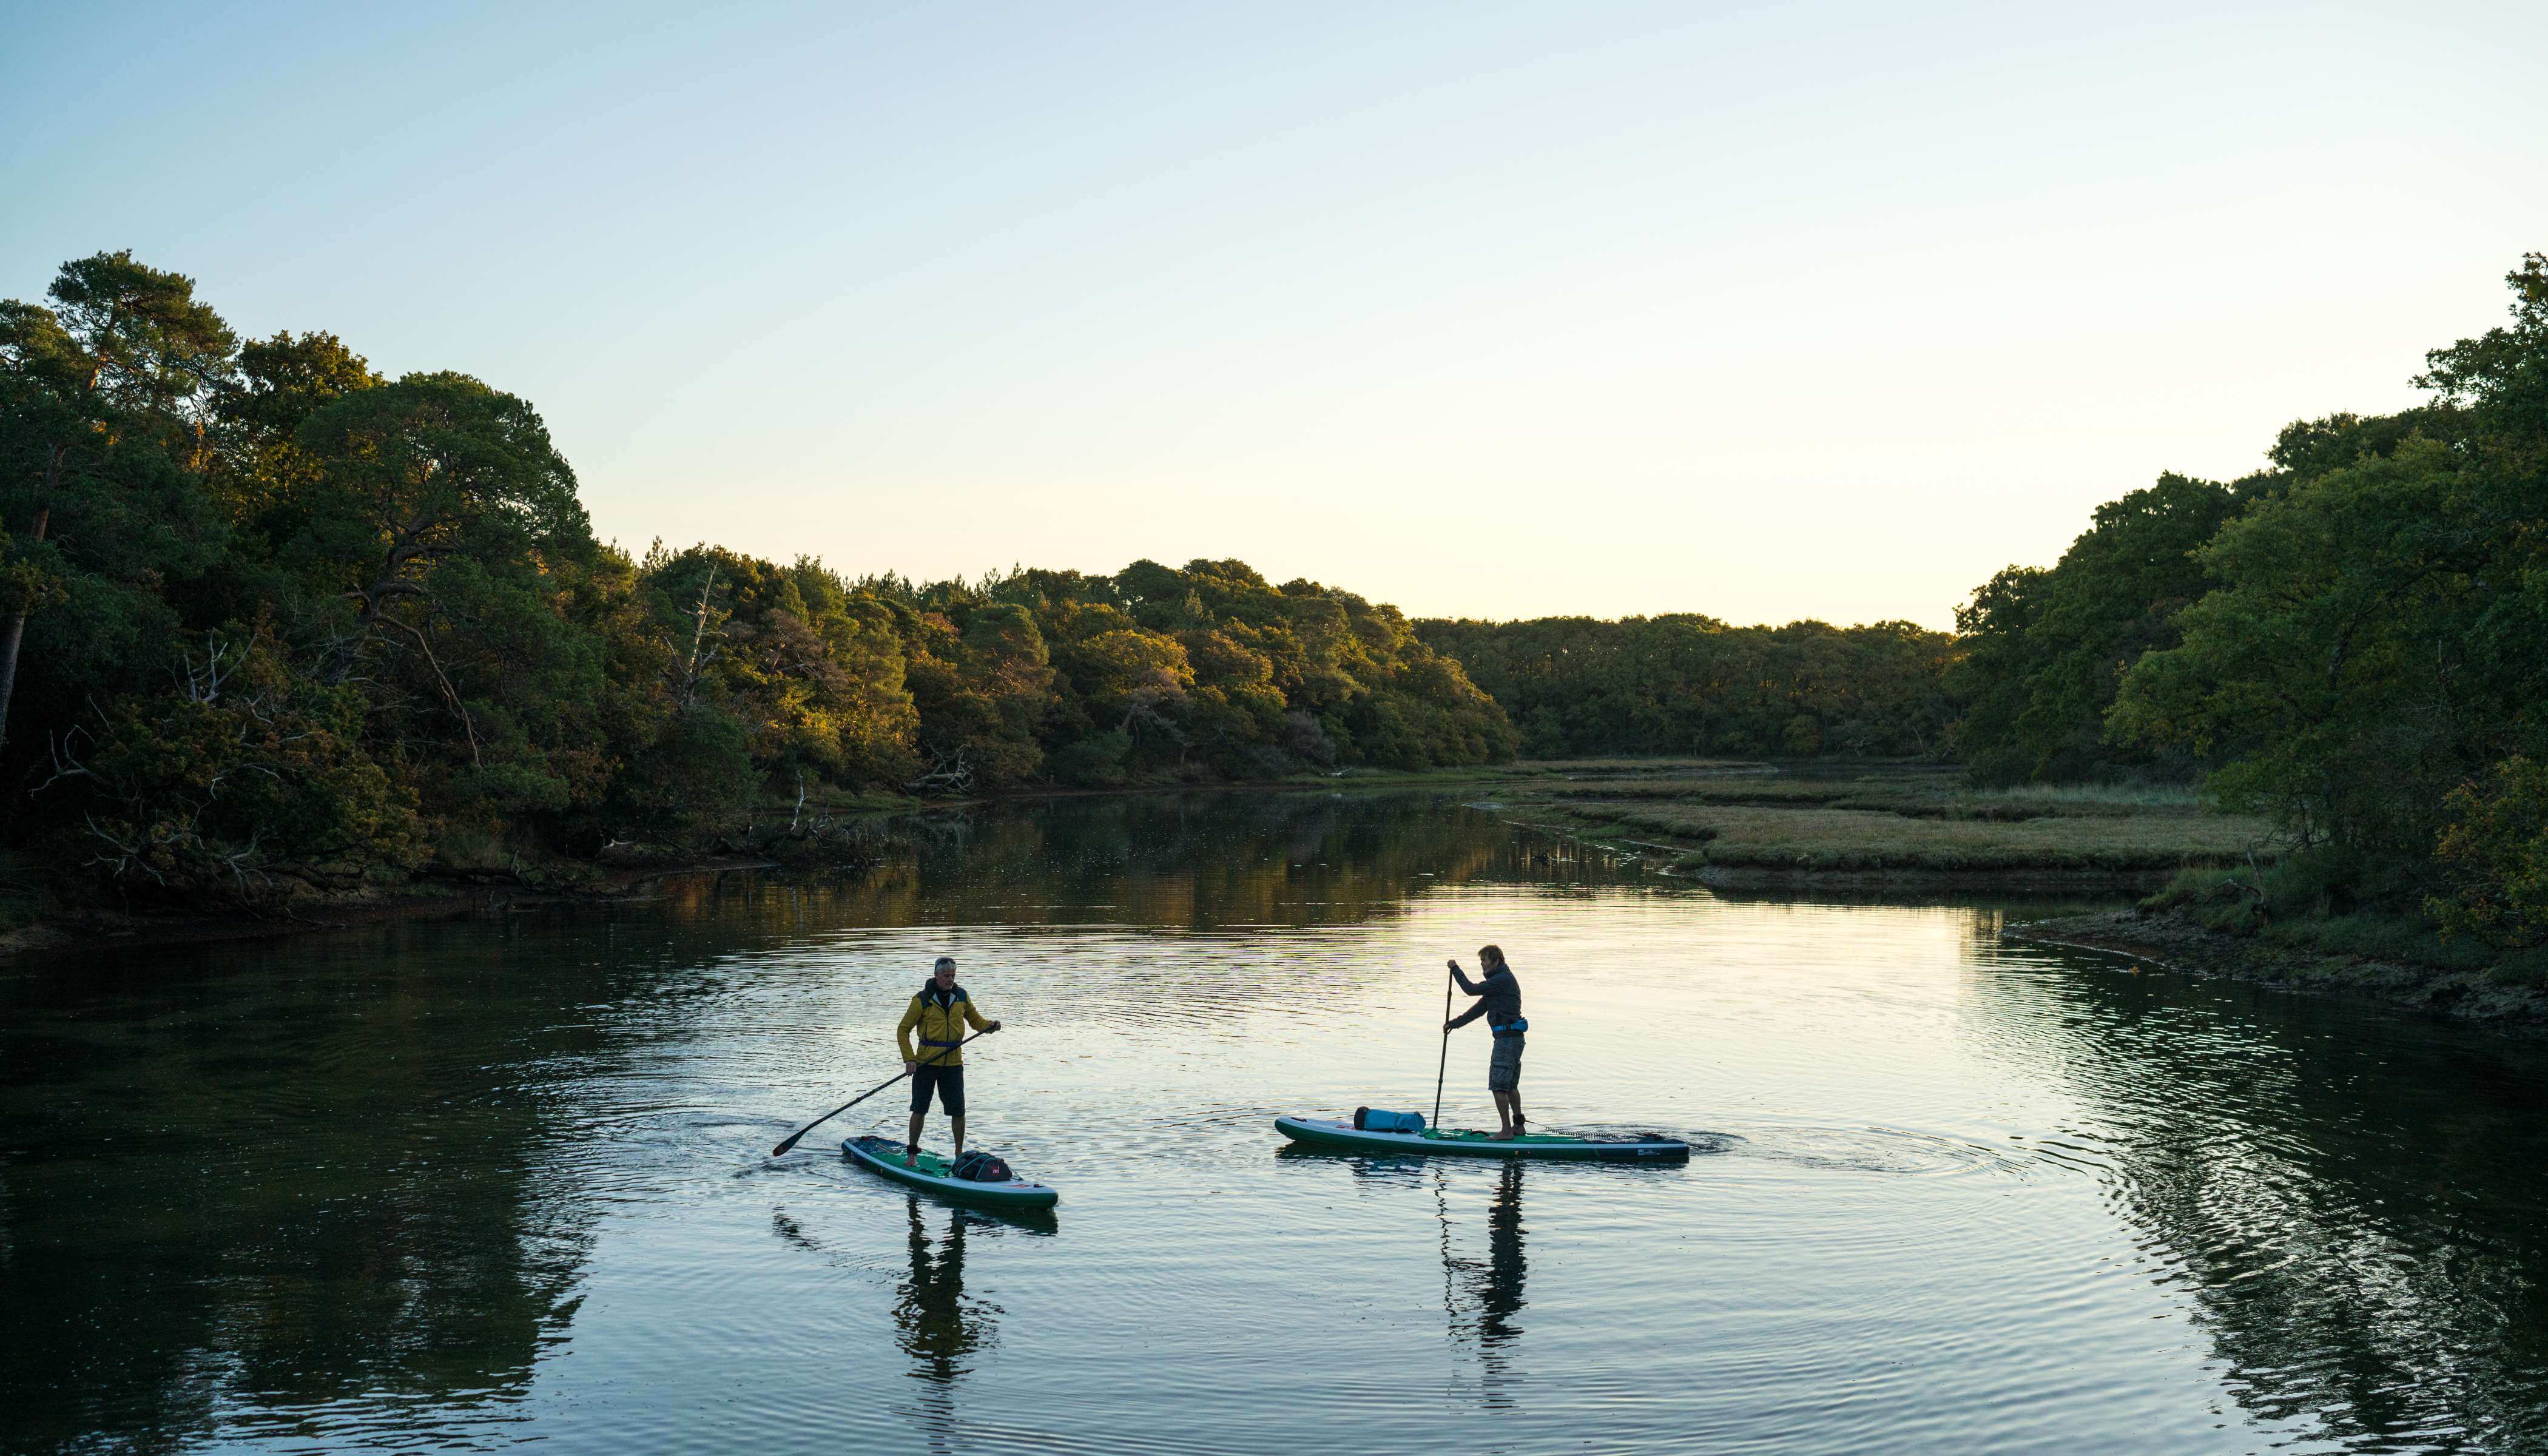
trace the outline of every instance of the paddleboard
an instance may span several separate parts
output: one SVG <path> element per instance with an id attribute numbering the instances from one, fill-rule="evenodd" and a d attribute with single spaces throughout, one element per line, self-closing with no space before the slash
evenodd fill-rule
<path id="1" fill-rule="evenodd" d="M 918 1154 L 915 1167 L 904 1167 L 905 1146 L 902 1142 L 872 1136 L 844 1139 L 844 1150 L 853 1160 L 888 1178 L 952 1200 L 1012 1209 L 1052 1207 L 1058 1202 L 1058 1192 L 1054 1188 L 1018 1179 L 1003 1183 L 988 1183 L 952 1177 L 952 1160 L 924 1149 Z"/>
<path id="2" fill-rule="evenodd" d="M 1685 1162 L 1692 1151 L 1686 1142 L 1656 1137 L 1606 1138 L 1528 1134 L 1502 1141 L 1480 1131 L 1427 1129 L 1417 1134 L 1358 1130 L 1350 1120 L 1319 1119 L 1285 1116 L 1276 1118 L 1276 1128 L 1295 1142 L 1325 1149 L 1395 1154 L 1492 1156 L 1661 1163 Z"/>

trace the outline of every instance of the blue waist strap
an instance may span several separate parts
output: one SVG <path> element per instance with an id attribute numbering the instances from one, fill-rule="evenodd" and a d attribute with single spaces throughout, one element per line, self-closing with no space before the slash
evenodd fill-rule
<path id="1" fill-rule="evenodd" d="M 945 1047 L 951 1047 L 962 1045 L 960 1041 L 945 1041 L 922 1038 L 919 1044 L 926 1046 Z"/>
<path id="2" fill-rule="evenodd" d="M 1517 1019 L 1511 1023 L 1501 1026 L 1490 1024 L 1491 1032 L 1498 1037 L 1519 1037 L 1527 1031 L 1528 1024 L 1526 1019 Z"/>

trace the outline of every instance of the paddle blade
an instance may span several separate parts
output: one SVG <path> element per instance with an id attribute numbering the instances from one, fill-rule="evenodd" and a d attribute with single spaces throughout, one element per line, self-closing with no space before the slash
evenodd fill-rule
<path id="1" fill-rule="evenodd" d="M 784 1155 L 802 1138 L 802 1132 L 790 1136 L 774 1146 L 771 1155 L 774 1157 Z"/>

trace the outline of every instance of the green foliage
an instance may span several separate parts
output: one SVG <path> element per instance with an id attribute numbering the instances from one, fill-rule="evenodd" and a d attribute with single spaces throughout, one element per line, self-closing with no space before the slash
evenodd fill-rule
<path id="1" fill-rule="evenodd" d="M 2458 928 L 2517 939 L 2530 936 L 2523 845 L 2529 764 L 2548 757 L 2548 264 L 2534 254 L 2509 279 L 2516 295 L 2512 324 L 2434 352 L 2422 383 L 2440 398 L 2401 429 L 2348 420 L 2319 433 L 2361 446 L 2349 461 L 2314 438 L 2306 455 L 2323 472 L 2292 485 L 2223 531 L 2200 555 L 2217 588 L 2183 615 L 2184 644 L 2137 666 L 2111 718 L 2115 734 L 2132 741 L 2188 745 L 2223 761 L 2209 781 L 2223 799 L 2274 814 L 2300 844 L 2338 850 L 2355 897 L 2407 909 L 2426 903 Z"/>
<path id="2" fill-rule="evenodd" d="M 1198 560 L 1179 570 L 1143 560 L 1109 578 L 1032 569 L 917 588 L 888 578 L 861 585 L 897 603 L 933 781 L 1002 784 L 1038 775 L 1076 785 L 1274 775 L 1336 765 L 1422 769 L 1502 761 L 1514 752 L 1515 736 L 1502 709 L 1452 661 L 1428 648 L 1396 609 L 1306 581 L 1273 587 L 1241 562 Z"/>
<path id="3" fill-rule="evenodd" d="M 809 557 L 784 566 L 705 544 L 634 560 L 594 540 L 571 471 L 530 404 L 458 372 L 382 377 L 334 334 L 289 331 L 241 344 L 186 279 L 112 252 L 64 265 L 46 305 L 0 303 L 0 847 L 138 895 L 262 903 L 422 865 L 502 873 L 526 852 L 594 852 L 615 841 L 710 840 L 780 802 L 851 801 L 878 790 L 953 792 L 1041 781 L 1100 785 L 1270 774 L 1340 764 L 1421 769 L 1510 757 L 1514 737 L 1501 709 L 1388 608 L 1303 581 L 1275 588 L 1239 562 L 1138 563 L 1114 577 L 1028 570 L 919 586 L 895 576 L 851 582 Z"/>
<path id="4" fill-rule="evenodd" d="M 2199 555 L 2220 586 L 2179 616 L 2183 643 L 2138 662 L 2111 716 L 2113 732 L 2124 742 L 2187 750 L 2220 763 L 2206 781 L 2226 804 L 2275 817 L 2304 849 L 2320 841 L 2416 859 L 2429 855 L 2444 793 L 2479 768 L 2515 711 L 2500 664 L 2472 661 L 2478 619 L 2497 605 L 2466 529 L 2468 483 L 2452 450 L 2417 437 L 2387 458 L 2374 456 L 2293 487 L 2227 526 Z"/>
<path id="5" fill-rule="evenodd" d="M 100 713 L 93 741 L 84 729 L 67 737 L 42 798 L 79 791 L 87 865 L 129 893 L 266 902 L 290 892 L 286 879 L 319 887 L 356 882 L 373 866 L 405 867 L 415 863 L 419 825 L 412 793 L 366 752 L 362 739 L 363 699 L 352 687 L 322 685 L 289 669 L 270 630 L 243 637 L 213 632 L 174 665 L 178 691 L 117 698 Z"/>
<path id="6" fill-rule="evenodd" d="M 50 288 L 51 307 L 0 301 L 0 748 L 32 744 L 9 726 L 20 718 L 59 722 L 99 693 L 134 690 L 146 665 L 164 659 L 180 628 L 167 596 L 200 575 L 224 550 L 224 524 L 196 481 L 212 455 L 210 427 L 233 339 L 214 312 L 194 299 L 191 279 L 138 265 L 127 253 L 101 254 L 64 265 Z"/>
<path id="7" fill-rule="evenodd" d="M 2548 767 L 2517 756 L 2496 766 L 2484 783 L 2468 783 L 2453 791 L 2445 803 L 2446 823 L 2438 838 L 2436 857 L 2454 882 L 2449 893 L 2428 898 L 2425 908 L 2446 934 L 2466 934 L 2496 946 L 2528 947 L 2548 942 Z"/>
<path id="8" fill-rule="evenodd" d="M 650 630 L 669 654 L 674 698 L 681 707 L 724 712 L 738 721 L 753 762 L 775 784 L 791 790 L 799 784 L 900 781 L 914 766 L 909 744 L 919 721 L 905 681 L 907 663 L 888 608 L 870 596 L 853 592 L 818 561 L 802 558 L 791 569 L 705 545 L 673 555 L 657 545 L 639 571 Z"/>
<path id="9" fill-rule="evenodd" d="M 1947 636 L 1898 621 L 1843 629 L 1808 620 L 1776 628 L 1735 628 L 1701 615 L 1622 619 L 1555 618 L 1502 623 L 1430 620 L 1417 624 L 1421 639 L 1445 660 L 1455 660 L 1515 721 L 1523 750 L 1534 757 L 1627 754 L 1927 756 L 1943 748 L 1949 711 L 1939 683 L 1952 644 Z"/>
<path id="10" fill-rule="evenodd" d="M 1120 786 L 1127 779 L 1135 745 L 1130 733 L 1119 730 L 1079 739 L 1052 753 L 1046 766 L 1055 781 L 1069 786 L 1093 788 Z"/>
<path id="11" fill-rule="evenodd" d="M 1954 739 L 1976 784 L 2093 780 L 2153 768 L 2146 757 L 2118 752 L 2105 738 L 2105 718 L 2124 671 L 2147 652 L 2176 645 L 2178 613 L 2205 590 L 2203 570 L 2195 555 L 2238 506 L 2241 493 L 2230 487 L 2167 474 L 2153 486 L 2097 508 L 2092 523 L 2051 570 L 2010 567 L 1979 589 L 1956 614 L 1962 655 L 1948 676 L 1948 686 L 1961 709 Z"/>
<path id="12" fill-rule="evenodd" d="M 2428 354 L 2429 405 L 2386 417 L 2332 414 L 2287 426 L 2269 453 L 2275 470 L 2228 488 L 2171 478 L 2100 510 L 2095 524 L 2049 572 L 2013 567 L 1983 586 L 1957 616 L 1964 654 L 1951 678 L 1960 709 L 1956 740 L 1979 782 L 2102 775 L 2133 767 L 2201 766 L 2205 790 L 2224 806 L 2269 817 L 2292 852 L 2271 869 L 2178 885 L 2168 901 L 2226 929 L 2291 928 L 2381 919 L 2511 948 L 2538 945 L 2548 913 L 2548 789 L 2534 765 L 2548 761 L 2548 257 L 2531 253 L 2507 279 L 2514 295 L 2511 323 Z"/>

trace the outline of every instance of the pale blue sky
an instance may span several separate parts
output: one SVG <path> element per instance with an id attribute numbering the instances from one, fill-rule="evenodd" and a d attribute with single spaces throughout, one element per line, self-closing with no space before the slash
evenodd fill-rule
<path id="1" fill-rule="evenodd" d="M 599 532 L 935 576 L 1020 562 L 1109 572 L 1136 558 L 1244 557 L 1278 581 L 1305 574 L 1432 615 L 1705 611 L 1734 620 L 1911 618 L 1936 625 L 1992 570 L 2055 557 L 2095 505 L 2167 470 L 2239 475 L 2290 417 L 2405 406 L 2423 350 L 2502 319 L 2503 272 L 2548 239 L 2548 5 L 2409 5 L 654 6 L 31 6 L 0 0 L 0 296 L 36 298 L 61 259 L 118 246 L 190 274 L 242 332 L 330 328 L 388 372 L 457 367 L 534 401 L 577 470 Z"/>

